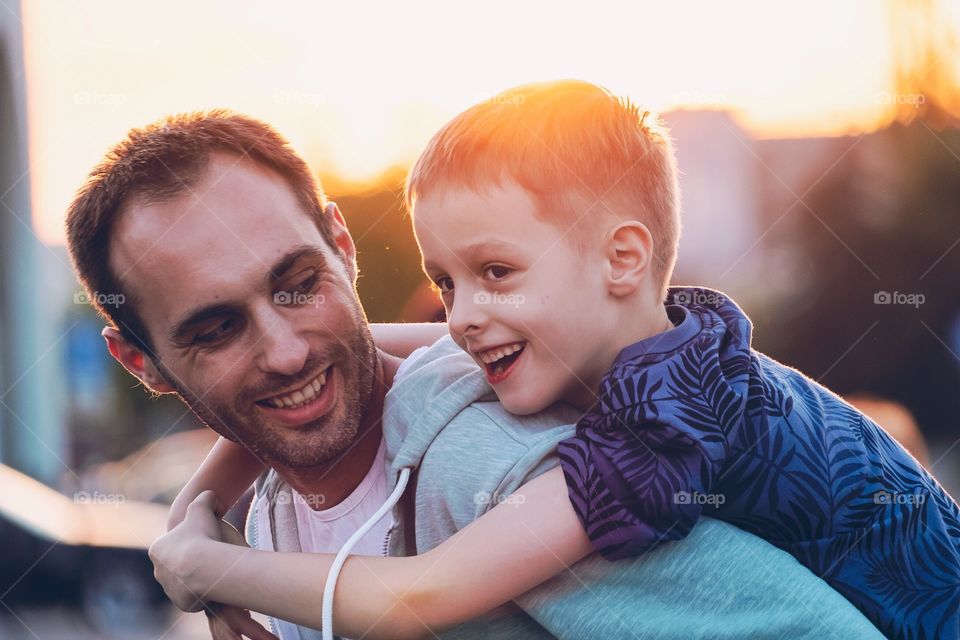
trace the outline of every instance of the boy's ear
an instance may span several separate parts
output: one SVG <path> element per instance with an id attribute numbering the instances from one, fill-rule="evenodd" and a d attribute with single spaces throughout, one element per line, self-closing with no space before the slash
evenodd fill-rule
<path id="1" fill-rule="evenodd" d="M 356 249 L 352 238 L 349 233 L 345 220 L 337 205 L 333 202 L 329 202 L 325 209 L 325 214 L 331 217 L 333 224 L 332 229 L 335 243 L 343 258 L 351 281 L 355 282 L 357 277 L 356 256 Z"/>
<path id="2" fill-rule="evenodd" d="M 609 293 L 616 297 L 627 297 L 641 288 L 650 271 L 651 264 L 654 259 L 652 234 L 644 224 L 636 221 L 629 221 L 620 224 L 608 233 L 605 243 L 605 255 L 607 263 L 606 284 Z"/>
<path id="3" fill-rule="evenodd" d="M 141 381 L 151 390 L 159 394 L 175 392 L 174 388 L 169 385 L 157 369 L 152 360 L 139 349 L 125 340 L 117 329 L 106 327 L 100 332 L 107 344 L 108 351 L 125 369 Z"/>

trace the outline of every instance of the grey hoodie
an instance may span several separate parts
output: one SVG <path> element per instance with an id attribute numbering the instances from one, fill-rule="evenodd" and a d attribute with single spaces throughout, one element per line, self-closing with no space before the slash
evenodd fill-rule
<path id="1" fill-rule="evenodd" d="M 567 570 L 487 616 L 439 635 L 445 638 L 650 638 L 684 640 L 699 638 L 883 638 L 855 607 L 791 557 L 763 540 L 723 522 L 705 518 L 686 539 L 659 547 L 640 558 L 611 562 L 594 553 Z M 383 427 L 387 446 L 388 482 L 395 483 L 403 466 L 416 469 L 394 517 L 400 526 L 391 538 L 391 556 L 424 553 L 457 532 L 528 481 L 558 464 L 555 453 L 557 443 L 573 434 L 579 412 L 562 404 L 534 416 L 518 417 L 506 412 L 498 402 L 478 365 L 447 336 L 412 356 L 386 396 Z"/>
<path id="2" fill-rule="evenodd" d="M 645 638 L 677 640 L 735 638 L 883 638 L 857 610 L 791 556 L 756 537 L 720 521 L 704 518 L 686 539 L 661 546 L 637 560 L 610 562 L 595 554 L 486 616 L 436 635 L 446 639 L 487 638 Z M 441 543 L 526 482 L 556 465 L 556 443 L 572 435 L 579 412 L 562 404 L 535 416 L 517 417 L 505 411 L 497 401 L 478 366 L 447 337 L 410 357 L 386 397 L 384 415 L 388 480 L 391 492 L 403 466 L 415 470 L 394 515 L 397 525 L 389 539 L 390 555 L 420 554 Z M 247 538 L 255 548 L 300 551 L 290 488 L 272 471 L 259 479 L 247 526 Z M 284 637 L 319 640 L 319 632 L 278 620 L 270 623 L 283 628 Z M 271 532 L 257 531 L 257 512 L 269 507 Z"/>

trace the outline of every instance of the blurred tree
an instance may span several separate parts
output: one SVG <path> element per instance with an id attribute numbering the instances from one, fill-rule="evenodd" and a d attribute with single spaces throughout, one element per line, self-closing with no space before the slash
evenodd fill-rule
<path id="1" fill-rule="evenodd" d="M 890 23 L 894 70 L 895 95 L 903 97 L 894 101 L 894 116 L 899 122 L 908 123 L 918 118 L 938 130 L 951 124 L 955 125 L 960 112 L 960 93 L 957 89 L 959 51 L 957 35 L 953 29 L 954 22 L 937 0 L 890 0 Z M 923 101 L 917 104 L 907 96 L 923 96 Z"/>
<path id="2" fill-rule="evenodd" d="M 955 434 L 960 407 L 960 359 L 954 334 L 960 315 L 960 154 L 960 92 L 957 80 L 957 39 L 936 0 L 891 1 L 891 37 L 894 55 L 892 126 L 855 141 L 855 146 L 804 199 L 810 210 L 802 209 L 798 236 L 789 241 L 800 245 L 806 257 L 804 276 L 813 280 L 808 302 L 789 314 L 767 308 L 765 321 L 778 328 L 775 335 L 763 335 L 758 347 L 806 372 L 842 394 L 865 391 L 899 401 L 912 410 L 926 434 Z M 883 293 L 915 295 L 913 304 L 884 299 Z"/>
<path id="3" fill-rule="evenodd" d="M 401 320 L 401 314 L 408 301 L 426 279 L 420 269 L 420 257 L 403 199 L 403 185 L 407 170 L 398 168 L 387 172 L 366 186 L 361 186 L 339 183 L 333 176 L 324 176 L 322 180 L 331 200 L 336 202 L 344 215 L 353 238 L 357 246 L 360 275 L 358 286 L 361 301 L 371 322 L 388 322 Z"/>

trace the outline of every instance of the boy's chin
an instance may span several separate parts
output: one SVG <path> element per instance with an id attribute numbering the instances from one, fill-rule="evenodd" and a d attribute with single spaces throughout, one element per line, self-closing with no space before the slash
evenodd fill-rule
<path id="1" fill-rule="evenodd" d="M 554 402 L 550 401 L 538 400 L 536 398 L 524 397 L 507 396 L 499 398 L 502 405 L 509 413 L 520 416 L 532 415 L 540 412 L 551 406 Z"/>

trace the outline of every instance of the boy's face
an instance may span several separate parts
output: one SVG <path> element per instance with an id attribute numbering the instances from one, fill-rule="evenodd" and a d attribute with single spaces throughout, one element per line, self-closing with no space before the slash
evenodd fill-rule
<path id="1" fill-rule="evenodd" d="M 605 324 L 605 310 L 609 304 L 602 279 L 603 256 L 599 248 L 580 251 L 573 246 L 575 230 L 546 222 L 535 215 L 537 205 L 528 192 L 512 181 L 478 191 L 459 187 L 439 187 L 416 201 L 414 209 L 414 226 L 427 275 L 440 290 L 452 337 L 484 370 L 505 409 L 519 415 L 535 413 L 562 399 L 584 409 L 593 404 L 600 378 L 605 372 L 599 344 L 610 329 Z"/>

